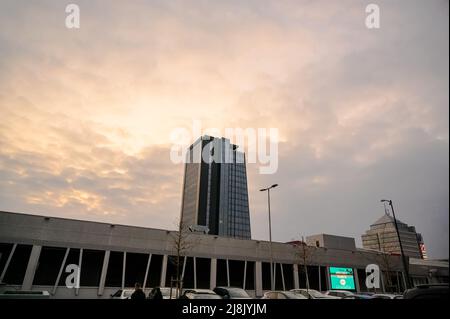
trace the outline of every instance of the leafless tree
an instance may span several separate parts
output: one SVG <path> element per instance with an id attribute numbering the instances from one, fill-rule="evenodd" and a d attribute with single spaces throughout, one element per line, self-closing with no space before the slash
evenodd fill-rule
<path id="1" fill-rule="evenodd" d="M 307 267 L 310 263 L 311 262 L 314 251 L 314 247 L 309 247 L 305 242 L 303 236 L 299 244 L 297 245 L 298 249 L 296 254 L 302 265 L 303 271 L 305 275 L 306 281 L 306 288 L 309 295 L 310 284 L 309 281 L 308 269 Z"/>
<path id="2" fill-rule="evenodd" d="M 379 253 L 378 259 L 380 266 L 381 271 L 385 273 L 386 283 L 385 281 L 386 286 L 385 289 L 388 288 L 388 290 L 392 287 L 393 287 L 392 283 L 391 272 L 392 270 L 391 255 L 390 251 L 387 249 L 386 240 L 386 231 L 384 228 L 382 233 L 377 233 L 378 246 L 379 246 L 381 253 L 380 255 Z"/>
<path id="3" fill-rule="evenodd" d="M 172 233 L 172 240 L 173 250 L 175 257 L 175 262 L 174 260 L 176 270 L 175 281 L 174 279 L 176 292 L 175 293 L 176 298 L 178 298 L 180 294 L 182 287 L 183 278 L 182 277 L 181 270 L 182 264 L 187 253 L 194 243 L 191 237 L 191 232 L 188 226 L 184 223 L 181 217 L 176 227 L 179 230 Z M 172 282 L 171 287 L 172 289 Z"/>

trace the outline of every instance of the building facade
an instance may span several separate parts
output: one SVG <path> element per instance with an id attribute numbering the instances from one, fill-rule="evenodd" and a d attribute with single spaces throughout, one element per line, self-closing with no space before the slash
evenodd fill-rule
<path id="1" fill-rule="evenodd" d="M 155 286 L 170 287 L 175 271 L 174 231 L 111 224 L 5 212 L 0 212 L 0 290 L 47 290 L 53 298 L 108 298 L 118 290 L 133 287 L 136 282 L 142 283 L 146 291 Z M 189 238 L 193 246 L 183 255 L 182 278 L 184 288 L 213 288 L 217 286 L 243 287 L 251 296 L 260 296 L 270 288 L 270 250 L 268 241 L 248 240 L 192 233 Z M 296 245 L 274 242 L 272 248 L 274 267 L 275 289 L 282 290 L 306 287 L 305 268 L 307 272 L 310 288 L 322 291 L 330 289 L 330 269 L 340 267 L 351 269 L 354 275 L 355 291 L 365 291 L 365 268 L 368 264 L 379 263 L 383 256 L 389 257 L 390 266 L 388 271 L 381 266 L 381 287 L 378 291 L 401 292 L 406 287 L 399 256 L 393 256 L 374 251 L 343 246 L 332 243 L 329 236 L 324 247 L 309 246 L 310 252 L 307 259 L 302 258 Z M 414 283 L 448 282 L 448 261 L 410 260 L 410 273 Z M 69 265 L 78 267 L 80 276 L 79 285 L 70 289 L 67 283 Z"/>
<path id="2" fill-rule="evenodd" d="M 247 178 L 246 171 L 245 154 L 237 149 L 237 145 L 232 145 L 228 139 L 203 136 L 190 146 L 187 152 L 183 185 L 183 192 L 181 218 L 183 225 L 187 227 L 195 225 L 206 226 L 209 230 L 209 234 L 221 236 L 247 239 L 251 239 L 250 218 L 248 201 Z"/>
<path id="3" fill-rule="evenodd" d="M 374 223 L 373 223 L 362 237 L 363 248 L 376 250 L 392 254 L 401 255 L 400 245 L 397 234 L 393 217 L 387 213 Z M 424 246 L 421 234 L 418 234 L 414 226 L 409 226 L 397 219 L 397 223 L 399 230 L 400 238 L 405 256 L 416 258 L 422 258 L 426 257 Z"/>

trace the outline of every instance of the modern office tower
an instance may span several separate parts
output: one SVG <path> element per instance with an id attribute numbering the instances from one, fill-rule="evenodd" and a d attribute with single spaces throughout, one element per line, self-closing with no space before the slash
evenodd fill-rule
<path id="1" fill-rule="evenodd" d="M 226 138 L 218 138 L 205 135 L 196 140 L 189 148 L 186 155 L 181 216 L 184 226 L 196 229 L 199 225 L 209 229 L 209 234 L 246 239 L 251 238 L 245 155 Z"/>
<path id="2" fill-rule="evenodd" d="M 390 214 L 386 213 L 386 214 L 373 223 L 362 237 L 362 242 L 364 248 L 377 250 L 393 254 L 401 254 L 399 242 L 395 227 L 394 220 Z M 417 233 L 414 226 L 409 226 L 397 219 L 398 226 L 402 245 L 405 256 L 416 258 L 426 258 L 426 254 L 423 254 L 424 246 L 421 234 Z"/>

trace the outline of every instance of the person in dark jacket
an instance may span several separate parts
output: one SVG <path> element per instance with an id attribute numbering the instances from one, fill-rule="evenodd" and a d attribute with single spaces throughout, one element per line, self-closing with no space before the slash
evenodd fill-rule
<path id="1" fill-rule="evenodd" d="M 155 299 L 159 300 L 163 299 L 162 293 L 159 287 L 155 287 L 150 293 L 149 295 L 149 299 Z"/>
<path id="2" fill-rule="evenodd" d="M 133 299 L 145 299 L 145 294 L 142 289 L 140 284 L 138 283 L 136 283 L 135 286 L 135 290 L 131 296 L 130 298 Z"/>

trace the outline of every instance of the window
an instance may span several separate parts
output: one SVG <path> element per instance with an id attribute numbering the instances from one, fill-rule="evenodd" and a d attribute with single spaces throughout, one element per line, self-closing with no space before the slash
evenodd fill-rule
<path id="1" fill-rule="evenodd" d="M 289 290 L 294 288 L 293 269 L 293 265 L 289 264 L 282 264 L 286 290 Z"/>
<path id="2" fill-rule="evenodd" d="M 271 290 L 271 280 L 270 267 L 270 263 L 266 262 L 263 262 L 262 265 L 262 284 L 263 290 Z"/>
<path id="3" fill-rule="evenodd" d="M 321 284 L 320 282 L 321 291 L 326 291 L 328 290 L 327 281 L 327 275 L 326 266 L 321 266 L 320 269 L 320 276 Z M 365 278 L 365 275 L 364 277 L 361 278 Z"/>
<path id="4" fill-rule="evenodd" d="M 31 253 L 32 245 L 17 245 L 17 246 L 4 277 L 3 282 L 9 284 L 22 284 L 25 274 L 29 259 Z"/>
<path id="5" fill-rule="evenodd" d="M 53 286 L 55 284 L 58 274 L 60 270 L 62 261 L 63 261 L 66 250 L 66 248 L 54 247 L 43 247 L 41 251 L 38 263 L 33 282 L 33 285 L 49 285 Z"/>
<path id="6" fill-rule="evenodd" d="M 254 271 L 255 263 L 254 261 L 247 261 L 246 277 L 245 288 L 247 290 L 251 290 L 255 289 L 254 285 L 255 273 Z"/>
<path id="7" fill-rule="evenodd" d="M 319 290 L 319 271 L 318 266 L 307 266 L 308 276 L 310 287 L 312 289 Z"/>
<path id="8" fill-rule="evenodd" d="M 209 289 L 210 287 L 210 271 L 211 267 L 210 260 L 209 258 L 198 258 L 197 256 L 196 260 L 197 280 L 197 288 L 202 289 Z"/>
<path id="9" fill-rule="evenodd" d="M 110 254 L 107 273 L 105 283 L 105 287 L 121 287 L 122 283 L 123 256 L 123 252 L 111 251 Z"/>
<path id="10" fill-rule="evenodd" d="M 3 271 L 4 266 L 5 268 L 6 263 L 13 246 L 13 244 L 5 243 L 0 243 L 0 275 Z"/>
<path id="11" fill-rule="evenodd" d="M 281 269 L 281 264 L 277 263 L 274 263 L 274 267 L 275 275 L 274 273 L 275 281 L 275 289 L 278 290 L 284 290 L 283 285 L 283 279 L 284 271 L 282 276 Z"/>
<path id="12" fill-rule="evenodd" d="M 171 285 L 171 279 L 176 280 L 176 274 L 177 260 L 177 256 L 168 256 L 167 262 L 166 275 L 166 287 L 170 287 Z M 180 257 L 180 266 L 179 264 L 180 274 L 181 274 L 183 263 L 183 259 L 184 258 Z M 173 283 L 173 286 L 175 286 L 175 283 Z"/>
<path id="13" fill-rule="evenodd" d="M 66 284 L 65 282 L 68 275 L 72 274 L 71 273 L 67 272 L 65 272 L 67 265 L 72 264 L 78 265 L 79 263 L 79 259 L 80 249 L 76 248 L 70 248 L 70 250 L 65 264 L 63 268 L 63 271 L 58 284 L 60 286 L 65 286 Z"/>
<path id="14" fill-rule="evenodd" d="M 183 287 L 186 288 L 194 288 L 194 272 L 193 257 L 186 257 L 186 262 L 184 275 L 183 282 Z M 181 267 L 183 267 L 183 259 L 182 257 L 181 264 L 182 262 Z M 182 271 L 182 269 L 180 269 L 180 274 Z"/>
<path id="15" fill-rule="evenodd" d="M 132 253 L 126 253 L 126 262 L 125 287 L 133 287 L 137 283 L 143 285 L 144 278 L 148 260 L 148 254 Z"/>
<path id="16" fill-rule="evenodd" d="M 243 287 L 244 271 L 245 261 L 229 260 L 230 283 L 230 286 L 235 287 Z"/>
<path id="17" fill-rule="evenodd" d="M 99 285 L 103 263 L 105 252 L 98 250 L 93 250 L 83 249 L 81 269 L 80 280 L 80 286 L 98 287 Z"/>
<path id="18" fill-rule="evenodd" d="M 161 272 L 162 268 L 162 264 L 163 256 L 161 255 L 152 254 L 152 256 L 148 274 L 146 286 L 147 287 L 151 288 L 152 287 L 156 287 L 160 285 Z"/>
<path id="19" fill-rule="evenodd" d="M 227 269 L 226 260 L 222 259 L 218 259 L 217 262 L 217 275 L 216 282 L 217 286 L 228 286 L 227 277 Z"/>

